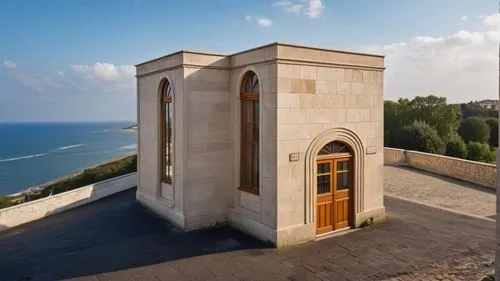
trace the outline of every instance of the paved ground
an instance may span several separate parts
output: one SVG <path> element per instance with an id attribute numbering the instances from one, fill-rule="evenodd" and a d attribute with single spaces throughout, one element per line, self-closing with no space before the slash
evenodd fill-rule
<path id="1" fill-rule="evenodd" d="M 394 280 L 407 281 L 460 280 L 473 281 L 493 271 L 494 239 L 495 223 L 388 197 L 384 199 L 388 210 L 388 221 L 371 228 L 362 229 L 346 235 L 281 250 L 273 249 L 254 239 L 228 227 L 184 233 L 145 211 L 134 201 L 134 191 L 130 190 L 82 207 L 4 232 L 0 236 L 0 280 L 57 280 L 64 279 L 87 280 L 301 280 Z"/>
<path id="2" fill-rule="evenodd" d="M 494 190 L 465 182 L 413 169 L 400 167 L 384 166 L 385 179 L 384 186 L 386 195 L 393 195 L 418 201 L 471 214 L 490 218 L 494 218 L 496 211 L 496 196 Z"/>

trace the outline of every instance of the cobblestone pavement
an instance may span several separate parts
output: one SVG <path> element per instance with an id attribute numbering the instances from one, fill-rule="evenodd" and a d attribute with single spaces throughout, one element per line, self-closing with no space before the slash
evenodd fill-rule
<path id="1" fill-rule="evenodd" d="M 489 274 L 494 273 L 494 266 L 493 262 L 494 258 L 494 254 L 490 253 L 479 255 L 467 253 L 463 253 L 451 258 L 446 259 L 435 264 L 432 264 L 415 272 L 397 277 L 388 279 L 386 281 L 478 281 Z"/>
<path id="2" fill-rule="evenodd" d="M 409 281 L 460 280 L 475 281 L 493 270 L 494 240 L 495 223 L 389 197 L 384 198 L 388 213 L 388 221 L 344 235 L 279 250 L 270 247 L 227 226 L 191 232 L 183 232 L 145 211 L 135 200 L 134 190 L 130 190 L 76 209 L 10 230 L 0 234 L 0 280 L 59 280 L 63 279 L 84 280 L 142 280 L 266 280 L 277 281 L 330 280 L 365 281 L 389 280 Z"/>
<path id="3" fill-rule="evenodd" d="M 392 196 L 393 195 L 418 201 L 437 206 L 452 209 L 458 211 L 484 217 L 493 218 L 496 213 L 496 196 L 494 190 L 461 181 L 409 168 L 390 166 L 384 166 L 385 179 L 384 186 L 386 195 Z"/>

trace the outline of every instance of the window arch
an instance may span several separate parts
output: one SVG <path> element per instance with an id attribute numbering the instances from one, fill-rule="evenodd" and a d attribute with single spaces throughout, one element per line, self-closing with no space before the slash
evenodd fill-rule
<path id="1" fill-rule="evenodd" d="M 161 181 L 172 184 L 173 179 L 173 163 L 172 159 L 173 141 L 173 108 L 172 91 L 172 87 L 170 83 L 167 79 L 164 79 L 161 84 L 160 101 L 160 115 L 161 149 Z"/>
<path id="2" fill-rule="evenodd" d="M 346 154 L 350 154 L 350 149 L 348 145 L 342 142 L 335 141 L 331 141 L 321 148 L 321 149 L 318 153 L 318 155 L 325 155 L 341 153 Z"/>
<path id="3" fill-rule="evenodd" d="M 259 171 L 260 167 L 259 142 L 260 129 L 259 120 L 260 107 L 259 102 L 259 89 L 260 87 L 257 75 L 254 72 L 250 71 L 244 75 L 242 82 L 240 96 L 241 94 L 241 135 L 240 142 L 241 152 L 240 189 L 246 191 L 259 195 L 259 186 L 260 176 Z"/>

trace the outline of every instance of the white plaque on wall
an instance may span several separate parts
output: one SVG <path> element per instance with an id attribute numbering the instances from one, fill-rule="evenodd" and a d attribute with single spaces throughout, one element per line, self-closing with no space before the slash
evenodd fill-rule
<path id="1" fill-rule="evenodd" d="M 376 154 L 377 152 L 377 147 L 375 146 L 368 146 L 366 149 L 366 154 Z"/>
<path id="2" fill-rule="evenodd" d="M 289 162 L 299 161 L 299 153 L 297 152 L 293 153 L 290 153 L 289 156 Z"/>

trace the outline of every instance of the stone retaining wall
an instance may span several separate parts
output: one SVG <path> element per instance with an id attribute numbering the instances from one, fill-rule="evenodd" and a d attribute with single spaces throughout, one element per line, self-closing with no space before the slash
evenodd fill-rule
<path id="1" fill-rule="evenodd" d="M 496 165 L 489 164 L 445 156 L 426 153 L 421 152 L 390 148 L 384 148 L 384 165 L 405 165 L 414 168 L 431 172 L 442 175 L 477 184 L 495 189 L 496 175 Z"/>
<path id="2" fill-rule="evenodd" d="M 52 196 L 17 205 L 0 210 L 0 232 L 9 228 L 33 221 L 77 207 L 97 200 L 122 191 L 135 187 L 137 184 L 137 176 L 136 172 L 121 176 L 72 190 Z"/>

